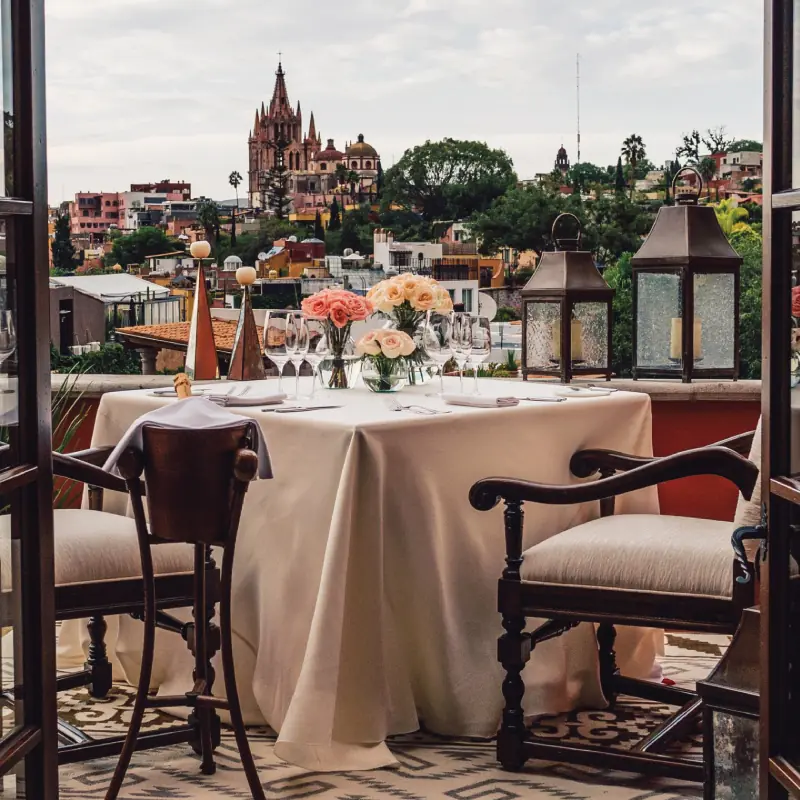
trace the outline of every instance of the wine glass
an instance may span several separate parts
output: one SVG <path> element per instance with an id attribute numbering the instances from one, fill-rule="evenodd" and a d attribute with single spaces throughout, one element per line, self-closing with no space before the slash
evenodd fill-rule
<path id="1" fill-rule="evenodd" d="M 17 342 L 15 325 L 13 312 L 10 310 L 0 310 L 0 365 L 12 356 L 16 347 Z M 1 393 L 6 394 L 14 392 L 10 389 L 4 389 Z"/>
<path id="2" fill-rule="evenodd" d="M 478 381 L 478 367 L 490 357 L 492 348 L 491 323 L 487 317 L 474 317 L 471 324 L 472 346 L 470 360 L 473 366 L 474 373 L 475 395 L 479 394 Z"/>
<path id="3" fill-rule="evenodd" d="M 290 358 L 286 341 L 287 337 L 288 317 L 295 312 L 279 310 L 268 310 L 266 314 L 264 332 L 264 354 L 278 367 L 278 392 L 282 393 L 282 377 L 283 369 Z"/>
<path id="4" fill-rule="evenodd" d="M 308 340 L 309 344 L 305 359 L 312 366 L 312 386 L 309 399 L 313 399 L 316 390 L 316 386 L 319 373 L 319 367 L 322 362 L 330 357 L 330 348 L 327 333 L 327 328 L 324 320 L 306 318 L 306 326 L 308 333 Z"/>
<path id="5" fill-rule="evenodd" d="M 287 318 L 286 337 L 286 347 L 289 359 L 295 368 L 295 394 L 294 399 L 300 399 L 299 386 L 300 368 L 305 358 L 309 348 L 309 337 L 305 317 L 301 311 L 290 312 Z"/>
<path id="6" fill-rule="evenodd" d="M 472 317 L 470 313 L 466 312 L 455 312 L 453 315 L 453 322 L 451 330 L 450 342 L 454 357 L 459 370 L 460 386 L 460 390 L 463 394 L 463 376 L 464 368 L 470 357 L 472 348 Z"/>
<path id="7" fill-rule="evenodd" d="M 443 371 L 444 365 L 453 358 L 453 351 L 451 345 L 452 317 L 448 314 L 429 313 L 428 317 L 422 331 L 421 344 L 423 351 L 431 361 L 438 366 L 442 394 L 444 394 Z"/>

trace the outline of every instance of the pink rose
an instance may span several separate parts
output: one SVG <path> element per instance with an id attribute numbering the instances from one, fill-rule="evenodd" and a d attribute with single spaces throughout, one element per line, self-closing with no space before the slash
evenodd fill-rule
<path id="1" fill-rule="evenodd" d="M 368 302 L 365 298 L 355 294 L 349 294 L 345 301 L 351 320 L 356 321 L 363 321 L 369 316 L 370 312 Z"/>
<path id="2" fill-rule="evenodd" d="M 328 298 L 323 291 L 303 300 L 301 306 L 303 313 L 308 317 L 314 319 L 324 319 L 328 318 L 329 308 Z"/>
<path id="3" fill-rule="evenodd" d="M 394 359 L 402 355 L 404 344 L 401 332 L 391 331 L 383 335 L 380 339 L 380 346 L 384 356 L 390 359 Z"/>
<path id="4" fill-rule="evenodd" d="M 336 300 L 331 303 L 329 310 L 329 318 L 337 328 L 343 328 L 351 321 L 347 307 L 341 300 Z"/>
<path id="5" fill-rule="evenodd" d="M 800 317 L 800 286 L 792 288 L 792 316 L 796 317 Z"/>
<path id="6" fill-rule="evenodd" d="M 360 339 L 356 345 L 356 350 L 359 355 L 364 355 L 375 356 L 380 355 L 381 351 L 380 345 L 378 339 L 378 331 L 373 330 L 368 332 Z"/>

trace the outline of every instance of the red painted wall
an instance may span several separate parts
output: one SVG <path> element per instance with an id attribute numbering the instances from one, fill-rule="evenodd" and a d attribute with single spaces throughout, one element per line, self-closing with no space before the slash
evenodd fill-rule
<path id="1" fill-rule="evenodd" d="M 654 401 L 652 405 L 653 413 L 653 446 L 655 455 L 661 456 L 709 444 L 737 434 L 756 429 L 760 411 L 760 402 L 666 401 Z M 711 477 L 695 477 L 662 484 L 659 488 L 661 514 L 667 514 L 725 520 L 733 520 L 738 494 L 734 486 L 721 478 Z"/>

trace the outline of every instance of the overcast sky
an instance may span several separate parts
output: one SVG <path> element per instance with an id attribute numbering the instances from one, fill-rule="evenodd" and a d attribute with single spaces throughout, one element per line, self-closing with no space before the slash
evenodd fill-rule
<path id="1" fill-rule="evenodd" d="M 247 177 L 247 138 L 256 107 L 271 97 L 278 53 L 281 49 L 291 103 L 301 101 L 306 128 L 311 109 L 323 138 L 333 137 L 338 146 L 362 133 L 378 149 L 386 169 L 411 146 L 442 137 L 482 140 L 509 153 L 521 178 L 551 169 L 562 141 L 574 161 L 576 146 L 576 52 L 581 54 L 581 108 L 582 160 L 605 165 L 616 162 L 621 141 L 633 131 L 643 136 L 649 159 L 659 164 L 672 155 L 684 131 L 723 124 L 735 137 L 762 139 L 762 0 L 348 0 L 47 0 L 48 145 L 51 202 L 67 199 L 77 191 L 119 191 L 130 184 L 167 178 L 191 181 L 194 194 L 224 199 L 233 195 L 226 178 L 234 168 Z"/>

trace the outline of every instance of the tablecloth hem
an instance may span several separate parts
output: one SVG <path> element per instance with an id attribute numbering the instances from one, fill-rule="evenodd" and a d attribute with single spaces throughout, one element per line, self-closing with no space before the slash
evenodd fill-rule
<path id="1" fill-rule="evenodd" d="M 307 770 L 326 772 L 361 771 L 396 766 L 398 762 L 384 742 L 373 745 L 365 745 L 335 742 L 328 746 L 303 744 L 278 740 L 273 748 L 275 756 L 284 761 Z"/>

